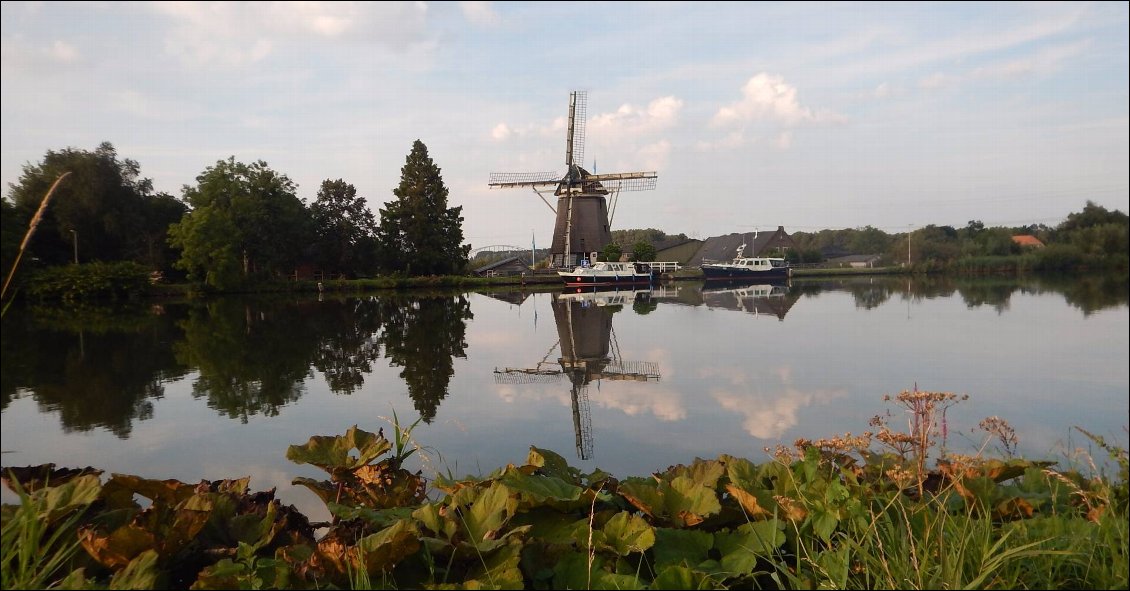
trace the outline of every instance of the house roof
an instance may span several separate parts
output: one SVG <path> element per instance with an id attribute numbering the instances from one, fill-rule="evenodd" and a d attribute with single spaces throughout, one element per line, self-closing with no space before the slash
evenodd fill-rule
<path id="1" fill-rule="evenodd" d="M 1034 236 L 1028 235 L 1015 235 L 1010 238 L 1017 244 L 1021 246 L 1045 246 L 1042 242 Z"/>
<path id="2" fill-rule="evenodd" d="M 791 239 L 780 225 L 775 231 L 766 231 L 754 233 L 736 233 L 707 239 L 697 253 L 688 261 L 688 265 L 695 266 L 700 265 L 704 259 L 729 261 L 735 257 L 737 247 L 742 244 L 747 244 L 742 255 L 747 257 L 758 256 L 773 242 L 779 238 L 791 243 Z"/>

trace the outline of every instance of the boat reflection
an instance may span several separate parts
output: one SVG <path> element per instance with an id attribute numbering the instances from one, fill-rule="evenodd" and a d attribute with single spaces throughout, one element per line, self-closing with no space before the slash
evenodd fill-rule
<path id="1" fill-rule="evenodd" d="M 628 305 L 635 307 L 650 302 L 651 289 L 601 290 L 584 288 L 553 295 L 551 302 L 559 338 L 541 360 L 532 367 L 494 369 L 496 383 L 518 384 L 557 382 L 564 376 L 570 383 L 570 395 L 576 448 L 579 459 L 586 460 L 593 458 L 593 443 L 588 388 L 593 381 L 608 380 L 659 381 L 660 375 L 657 362 L 626 361 L 621 358 L 612 324 L 612 316 Z M 555 361 L 550 361 L 555 351 L 558 355 Z"/>
<path id="2" fill-rule="evenodd" d="M 791 290 L 791 285 L 788 281 L 774 282 L 720 282 L 712 281 L 703 285 L 701 292 L 703 303 L 710 308 L 719 308 L 750 313 L 756 316 L 773 316 L 781 321 L 800 297 L 800 292 Z"/>

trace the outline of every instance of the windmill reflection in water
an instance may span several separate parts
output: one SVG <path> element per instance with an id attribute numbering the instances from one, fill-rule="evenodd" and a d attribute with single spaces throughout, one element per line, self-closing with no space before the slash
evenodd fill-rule
<path id="1" fill-rule="evenodd" d="M 630 305 L 650 297 L 650 290 L 625 290 L 621 291 L 594 291 L 554 294 L 551 302 L 559 338 L 534 367 L 494 369 L 495 383 L 506 384 L 557 383 L 564 375 L 570 383 L 570 394 L 577 456 L 583 460 L 593 459 L 593 450 L 591 420 L 588 387 L 593 381 L 607 380 L 656 381 L 660 379 L 658 364 L 654 362 L 636 361 L 623 361 L 612 325 L 612 316 L 625 305 Z M 555 362 L 550 360 L 556 350 L 559 354 Z"/>

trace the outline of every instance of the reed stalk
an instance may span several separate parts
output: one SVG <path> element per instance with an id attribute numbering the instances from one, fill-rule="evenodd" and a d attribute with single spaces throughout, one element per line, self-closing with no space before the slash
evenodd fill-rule
<path id="1" fill-rule="evenodd" d="M 16 257 L 0 292 L 0 301 L 2 301 L 6 295 L 10 284 L 18 267 L 23 254 L 34 233 L 42 219 L 47 206 L 56 189 L 64 178 L 71 173 L 68 171 L 61 174 L 52 185 L 41 201 L 40 205 L 30 222 L 29 226 L 21 243 Z M 7 305 L 2 309 L 6 311 Z"/>

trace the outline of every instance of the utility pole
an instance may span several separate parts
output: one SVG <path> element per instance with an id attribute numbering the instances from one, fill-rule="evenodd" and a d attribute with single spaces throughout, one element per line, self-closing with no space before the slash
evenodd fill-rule
<path id="1" fill-rule="evenodd" d="M 910 226 L 910 229 L 908 229 L 907 240 L 908 238 L 908 269 L 911 264 L 911 237 L 913 226 Z"/>

